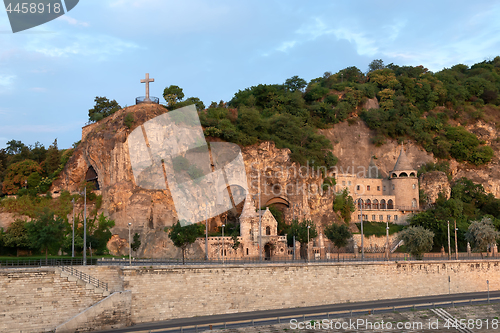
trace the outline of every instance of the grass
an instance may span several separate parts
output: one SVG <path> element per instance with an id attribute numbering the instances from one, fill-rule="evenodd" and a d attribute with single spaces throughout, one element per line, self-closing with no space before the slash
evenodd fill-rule
<path id="1" fill-rule="evenodd" d="M 367 222 L 363 222 L 363 227 L 364 235 L 367 237 L 373 235 L 377 236 L 378 237 L 385 236 L 386 234 L 386 223 L 382 222 L 373 222 L 365 221 Z M 391 235 L 404 229 L 405 226 L 391 223 L 389 223 L 389 234 L 392 234 Z M 360 231 L 361 227 L 360 223 L 356 223 L 356 227 L 357 226 Z"/>

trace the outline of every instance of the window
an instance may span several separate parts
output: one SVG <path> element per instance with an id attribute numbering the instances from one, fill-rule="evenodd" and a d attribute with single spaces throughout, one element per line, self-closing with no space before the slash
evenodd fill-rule
<path id="1" fill-rule="evenodd" d="M 412 199 L 412 208 L 416 208 L 417 206 L 417 201 L 414 197 L 414 199 Z"/>
<path id="2" fill-rule="evenodd" d="M 368 215 L 364 215 L 363 218 L 364 221 L 368 221 Z"/>
<path id="3" fill-rule="evenodd" d="M 392 190 L 395 190 L 395 185 L 393 183 L 392 187 Z"/>
<path id="4" fill-rule="evenodd" d="M 379 220 L 382 221 L 383 221 L 383 215 L 379 215 Z"/>
<path id="5" fill-rule="evenodd" d="M 376 215 L 372 215 L 372 221 L 375 221 L 376 219 Z"/>
<path id="6" fill-rule="evenodd" d="M 367 185 L 367 191 L 370 191 L 370 187 L 371 186 Z"/>
<path id="7" fill-rule="evenodd" d="M 360 185 L 356 185 L 358 186 L 356 188 L 358 192 L 360 189 Z"/>
<path id="8" fill-rule="evenodd" d="M 249 255 L 249 250 L 250 249 L 246 248 L 246 255 Z"/>
<path id="9" fill-rule="evenodd" d="M 270 226 L 267 226 L 266 229 L 266 235 L 271 235 L 271 233 Z"/>
<path id="10" fill-rule="evenodd" d="M 391 215 L 387 215 L 387 221 L 390 221 L 391 219 Z"/>
<path id="11" fill-rule="evenodd" d="M 380 186 L 377 186 L 377 191 L 380 191 Z"/>
<path id="12" fill-rule="evenodd" d="M 413 189 L 416 189 L 416 184 L 414 184 L 412 185 Z"/>
<path id="13" fill-rule="evenodd" d="M 358 220 L 362 219 L 361 218 L 361 215 L 358 215 Z"/>
<path id="14" fill-rule="evenodd" d="M 383 186 L 383 191 L 386 191 L 386 186 Z"/>
<path id="15" fill-rule="evenodd" d="M 342 181 L 342 186 L 345 186 L 346 184 L 346 182 L 344 181 Z"/>
<path id="16" fill-rule="evenodd" d="M 351 186 L 352 185 L 351 181 L 348 181 L 348 186 Z"/>
<path id="17" fill-rule="evenodd" d="M 398 216 L 396 215 L 394 215 L 394 221 L 397 221 L 398 220 Z"/>

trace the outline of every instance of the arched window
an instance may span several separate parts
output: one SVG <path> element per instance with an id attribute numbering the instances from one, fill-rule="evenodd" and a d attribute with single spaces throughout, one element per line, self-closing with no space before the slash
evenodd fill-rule
<path id="1" fill-rule="evenodd" d="M 380 202 L 380 209 L 386 209 L 386 203 L 385 199 L 382 199 Z"/>
<path id="2" fill-rule="evenodd" d="M 360 209 L 364 208 L 363 204 L 364 204 L 363 200 L 361 199 L 359 199 L 358 202 L 358 209 Z"/>
<path id="3" fill-rule="evenodd" d="M 403 172 L 399 174 L 399 177 L 408 177 L 408 174 L 404 172 Z"/>
<path id="4" fill-rule="evenodd" d="M 379 208 L 379 203 L 377 199 L 374 199 L 373 202 L 372 207 L 373 205 L 373 209 L 378 210 Z"/>
<path id="5" fill-rule="evenodd" d="M 411 174 L 410 172 L 410 177 L 415 177 L 416 176 L 414 172 L 412 172 Z"/>
<path id="6" fill-rule="evenodd" d="M 414 197 L 412 200 L 412 208 L 416 208 L 417 206 L 417 201 Z"/>
<path id="7" fill-rule="evenodd" d="M 366 204 L 366 209 L 371 209 L 371 200 L 369 199 L 367 199 Z"/>
<path id="8" fill-rule="evenodd" d="M 394 209 L 394 207 L 393 200 L 391 199 L 389 199 L 387 203 L 387 209 Z"/>
<path id="9" fill-rule="evenodd" d="M 266 229 L 266 235 L 271 235 L 271 231 L 270 226 L 267 226 Z"/>
<path id="10" fill-rule="evenodd" d="M 397 174 L 395 173 L 393 173 L 392 176 L 392 178 L 397 178 Z"/>

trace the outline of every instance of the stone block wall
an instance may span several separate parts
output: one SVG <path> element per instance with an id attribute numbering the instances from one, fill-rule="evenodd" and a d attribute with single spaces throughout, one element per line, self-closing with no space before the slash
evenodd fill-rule
<path id="1" fill-rule="evenodd" d="M 86 284 L 75 281 L 68 281 L 68 278 L 62 278 L 60 274 L 56 273 L 54 268 L 34 268 L 30 269 L 0 269 L 0 332 L 41 332 L 50 331 L 60 324 L 102 299 L 103 295 L 94 292 L 94 289 L 86 288 Z"/>
<path id="2" fill-rule="evenodd" d="M 124 290 L 132 290 L 132 321 L 136 323 L 195 316 L 320 305 L 338 303 L 444 294 L 482 291 L 487 291 L 486 279 L 490 281 L 490 290 L 500 290 L 500 261 L 462 261 L 460 262 L 409 262 L 401 263 L 389 262 L 379 263 L 317 264 L 286 265 L 274 264 L 255 266 L 198 267 L 194 268 L 176 267 L 132 268 L 124 268 Z M 451 282 L 448 286 L 448 276 Z"/>
<path id="3" fill-rule="evenodd" d="M 108 291 L 111 292 L 119 291 L 123 291 L 123 276 L 121 267 L 117 265 L 118 266 L 79 266 L 75 268 L 80 271 L 98 279 L 108 284 Z"/>

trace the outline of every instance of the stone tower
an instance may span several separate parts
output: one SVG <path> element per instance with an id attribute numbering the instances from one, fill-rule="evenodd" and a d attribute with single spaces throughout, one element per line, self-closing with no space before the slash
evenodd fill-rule
<path id="1" fill-rule="evenodd" d="M 396 196 L 395 208 L 406 210 L 418 209 L 419 205 L 419 192 L 417 172 L 412 166 L 403 148 L 401 151 L 397 161 L 392 171 L 390 171 L 391 193 Z"/>

